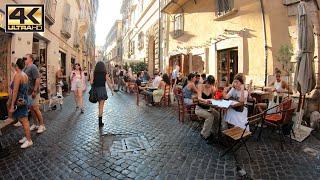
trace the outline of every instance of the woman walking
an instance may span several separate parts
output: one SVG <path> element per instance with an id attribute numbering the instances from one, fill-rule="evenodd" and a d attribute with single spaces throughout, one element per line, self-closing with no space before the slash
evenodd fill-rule
<path id="1" fill-rule="evenodd" d="M 86 89 L 85 80 L 85 76 L 83 72 L 79 63 L 76 63 L 75 66 L 74 70 L 71 73 L 71 77 L 70 75 L 71 81 L 71 91 L 75 92 L 74 93 L 75 100 L 76 104 L 76 110 L 78 110 L 80 106 L 81 112 L 82 113 L 84 113 L 83 102 L 83 91 L 87 90 Z"/>
<path id="2" fill-rule="evenodd" d="M 18 142 L 22 144 L 20 147 L 24 149 L 33 145 L 32 139 L 31 141 L 30 127 L 28 119 L 28 98 L 27 94 L 28 86 L 28 76 L 22 71 L 24 67 L 24 60 L 20 58 L 19 58 L 16 63 L 15 70 L 16 68 L 16 74 L 15 74 L 12 86 L 13 88 L 13 93 L 10 108 L 8 112 L 13 113 L 13 117 L 21 122 L 25 132 L 25 137 L 24 137 Z"/>
<path id="3" fill-rule="evenodd" d="M 113 95 L 113 91 L 115 91 L 111 88 L 114 87 L 106 71 L 106 69 L 105 65 L 102 61 L 98 61 L 96 65 L 92 76 L 90 77 L 94 77 L 90 80 L 90 82 L 93 88 L 95 88 L 95 90 L 97 98 L 99 105 L 99 116 L 98 114 L 99 122 L 99 127 L 101 127 L 105 124 L 102 122 L 102 118 L 105 100 L 109 99 L 108 98 L 106 87 L 106 82 Z"/>

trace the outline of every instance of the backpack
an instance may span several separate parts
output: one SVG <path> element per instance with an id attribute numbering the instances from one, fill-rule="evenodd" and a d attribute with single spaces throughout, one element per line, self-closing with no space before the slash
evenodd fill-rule
<path id="1" fill-rule="evenodd" d="M 119 76 L 123 76 L 124 74 L 122 70 L 121 69 Z"/>

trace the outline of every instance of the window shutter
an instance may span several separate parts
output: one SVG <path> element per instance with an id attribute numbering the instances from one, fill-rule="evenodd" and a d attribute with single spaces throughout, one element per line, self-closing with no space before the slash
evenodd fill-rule
<path id="1" fill-rule="evenodd" d="M 64 13 L 65 17 L 70 17 L 70 8 L 71 8 L 69 3 L 66 3 L 64 7 Z"/>

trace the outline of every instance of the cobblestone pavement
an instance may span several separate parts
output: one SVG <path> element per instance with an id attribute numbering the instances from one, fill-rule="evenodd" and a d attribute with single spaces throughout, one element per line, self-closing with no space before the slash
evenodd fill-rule
<path id="1" fill-rule="evenodd" d="M 239 178 L 236 169 L 237 165 L 244 169 L 250 178 L 257 179 L 320 179 L 320 142 L 312 136 L 300 144 L 295 142 L 291 143 L 287 142 L 283 151 L 279 147 L 276 137 L 264 134 L 261 142 L 250 140 L 248 144 L 252 158 L 251 162 L 243 147 L 237 153 L 237 163 L 232 155 L 226 155 L 223 159 L 219 157 L 225 148 L 218 145 L 207 145 L 201 138 L 199 134 L 201 127 L 201 123 L 193 122 L 179 123 L 173 107 L 169 108 L 150 107 L 143 105 L 136 107 L 134 96 L 118 92 L 115 96 L 110 97 L 106 105 L 104 118 L 105 126 L 101 131 L 98 127 L 97 107 L 87 102 L 84 115 L 75 111 L 74 103 L 70 96 L 65 99 L 65 103 L 62 110 L 58 110 L 45 113 L 47 131 L 39 136 L 34 131 L 32 135 L 34 146 L 26 150 L 21 150 L 17 142 L 23 135 L 22 128 L 8 127 L 1 138 L 2 145 L 10 149 L 11 153 L 9 157 L 0 160 L 0 179 L 125 179 L 234 179 Z M 139 142 L 144 148 L 139 150 Z M 136 148 L 132 153 L 129 149 Z M 136 137 L 142 137 L 138 141 Z"/>

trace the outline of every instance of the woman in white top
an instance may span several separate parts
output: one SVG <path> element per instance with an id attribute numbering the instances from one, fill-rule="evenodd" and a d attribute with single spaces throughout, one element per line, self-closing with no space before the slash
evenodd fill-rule
<path id="1" fill-rule="evenodd" d="M 229 92 L 227 93 L 228 88 L 224 89 L 223 95 L 225 99 L 231 99 L 236 101 L 239 102 L 235 104 L 230 108 L 229 108 L 224 118 L 225 121 L 241 128 L 245 128 L 245 124 L 247 123 L 247 119 L 248 111 L 246 107 L 243 106 L 246 104 L 248 95 L 248 91 L 245 90 L 244 83 L 244 78 L 242 74 L 238 74 L 234 77 L 233 86 Z"/>
<path id="2" fill-rule="evenodd" d="M 276 70 L 276 80 L 270 83 L 269 85 L 270 86 L 265 89 L 268 91 L 272 91 L 274 94 L 272 99 L 270 100 L 269 101 L 269 108 L 270 108 L 280 103 L 281 103 L 283 96 L 284 93 L 288 92 L 288 86 L 287 82 L 281 79 L 281 72 L 280 70 Z M 259 103 L 255 105 L 256 113 L 258 110 L 258 113 L 263 111 L 267 109 L 268 105 L 265 103 Z M 271 111 L 267 113 L 272 113 Z"/>
<path id="3" fill-rule="evenodd" d="M 71 80 L 71 91 L 75 92 L 74 93 L 75 100 L 76 104 L 76 109 L 77 111 L 80 106 L 81 112 L 82 113 L 84 113 L 83 102 L 83 91 L 87 90 L 86 89 L 85 77 L 83 72 L 79 63 L 76 63 L 75 66 L 74 70 L 72 71 L 70 76 Z"/>

